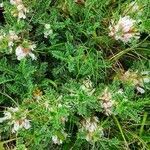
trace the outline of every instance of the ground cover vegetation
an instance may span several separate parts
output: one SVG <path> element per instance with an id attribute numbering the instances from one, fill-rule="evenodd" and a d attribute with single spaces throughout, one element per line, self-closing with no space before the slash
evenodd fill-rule
<path id="1" fill-rule="evenodd" d="M 0 2 L 0 150 L 104 150 L 150 150 L 150 144 L 150 66 L 150 0 L 139 0 L 135 1 L 127 0 L 4 0 Z"/>

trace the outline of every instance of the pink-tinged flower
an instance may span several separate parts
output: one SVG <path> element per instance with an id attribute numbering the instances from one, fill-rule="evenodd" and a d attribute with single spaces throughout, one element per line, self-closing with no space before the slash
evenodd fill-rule
<path id="1" fill-rule="evenodd" d="M 82 124 L 86 131 L 91 132 L 89 133 L 95 132 L 98 126 L 97 123 L 98 125 L 98 121 L 99 122 L 97 117 L 91 117 L 93 118 L 89 118 L 82 122 L 84 123 Z"/>
<path id="2" fill-rule="evenodd" d="M 140 37 L 140 33 L 136 32 L 135 27 L 136 21 L 132 19 L 128 16 L 126 16 L 124 17 L 119 19 L 118 23 L 115 26 L 113 21 L 112 23 L 113 24 L 109 26 L 110 31 L 109 36 L 111 36 L 115 38 L 116 40 L 120 40 L 126 43 L 127 42 L 128 42 L 133 38 L 139 39 L 138 38 Z"/>
<path id="3" fill-rule="evenodd" d="M 32 52 L 36 46 L 35 45 L 35 44 L 31 45 L 30 44 L 29 48 L 23 48 L 22 46 L 18 46 L 16 49 L 16 55 L 18 60 L 20 60 L 24 58 L 29 55 L 32 59 L 32 60 L 36 60 L 37 58 L 36 57 Z"/>
<path id="4" fill-rule="evenodd" d="M 101 100 L 101 105 L 103 109 L 105 114 L 108 116 L 110 116 L 112 114 L 112 110 L 113 106 L 112 96 L 108 89 L 107 87 L 102 94 L 103 95 L 98 98 Z"/>
<path id="5" fill-rule="evenodd" d="M 92 117 L 85 119 L 81 121 L 81 128 L 78 130 L 83 133 L 84 133 L 85 137 L 84 137 L 88 142 L 95 141 L 100 137 L 101 137 L 103 133 L 102 129 L 99 125 L 99 121 L 97 117 L 95 116 L 93 117 Z"/>
<path id="6" fill-rule="evenodd" d="M 30 122 L 29 120 L 25 119 L 22 119 L 18 120 L 13 120 L 12 125 L 13 123 L 12 133 L 14 133 L 18 131 L 18 130 L 23 128 L 28 129 L 31 127 Z"/>

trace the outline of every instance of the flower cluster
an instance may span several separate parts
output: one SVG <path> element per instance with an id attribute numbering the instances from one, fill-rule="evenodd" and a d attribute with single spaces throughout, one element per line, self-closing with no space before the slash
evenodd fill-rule
<path id="1" fill-rule="evenodd" d="M 95 89 L 94 90 L 93 85 L 90 79 L 88 78 L 85 80 L 83 80 L 83 84 L 80 86 L 81 90 L 83 90 L 86 94 L 90 96 L 94 93 Z"/>
<path id="2" fill-rule="evenodd" d="M 22 46 L 24 45 L 19 45 L 16 49 L 16 55 L 18 60 L 20 60 L 28 56 L 29 56 L 33 59 L 31 60 L 36 60 L 37 58 L 36 57 L 32 52 L 36 47 L 36 45 L 31 43 L 28 43 L 27 47 Z"/>
<path id="3" fill-rule="evenodd" d="M 17 10 L 12 12 L 12 13 L 14 17 L 18 17 L 18 19 L 25 19 L 26 17 L 26 13 L 29 12 L 25 6 L 23 4 L 22 0 L 10 0 L 10 3 L 15 6 L 16 6 L 16 8 Z"/>
<path id="4" fill-rule="evenodd" d="M 130 16 L 126 16 L 124 17 L 120 17 L 120 18 L 117 24 L 115 25 L 113 20 L 112 23 L 109 27 L 110 31 L 109 36 L 111 36 L 115 38 L 116 40 L 120 40 L 126 43 L 127 42 L 129 42 L 132 38 L 139 39 L 140 37 L 140 33 L 137 32 L 135 27 L 136 21 L 130 18 Z"/>
<path id="5" fill-rule="evenodd" d="M 138 73 L 138 71 L 134 71 L 136 72 L 129 70 L 125 72 L 120 74 L 118 78 L 122 81 L 125 82 L 127 82 L 134 86 L 138 92 L 142 94 L 145 93 L 144 84 L 145 83 L 149 83 L 150 81 L 149 72 L 145 71 L 145 72 Z"/>
<path id="6" fill-rule="evenodd" d="M 29 55 L 32 59 L 32 60 L 36 60 L 36 56 L 31 52 L 36 48 L 36 45 L 29 41 L 23 40 L 25 41 L 21 42 L 21 37 L 18 36 L 15 31 L 11 30 L 7 33 L 5 33 L 2 29 L 0 32 L 1 33 L 0 38 L 0 49 L 5 50 L 6 50 L 8 49 L 7 53 L 12 53 L 14 48 L 15 50 L 16 48 L 15 52 L 18 60 L 20 60 L 24 58 Z"/>
<path id="7" fill-rule="evenodd" d="M 51 25 L 49 24 L 45 24 L 44 28 L 45 26 L 44 31 L 44 37 L 47 38 L 49 38 L 47 37 L 53 34 L 53 30 L 51 29 Z"/>
<path id="8" fill-rule="evenodd" d="M 26 120 L 26 112 L 28 111 L 25 111 L 23 115 L 23 113 L 21 113 L 21 117 L 17 118 L 19 117 L 16 115 L 20 114 L 21 111 L 18 107 L 14 108 L 11 107 L 7 109 L 8 110 L 4 112 L 4 117 L 2 118 L 0 118 L 0 123 L 1 123 L 8 120 L 9 121 L 8 123 L 9 125 L 13 125 L 12 129 L 12 133 L 15 133 L 19 130 L 23 128 L 25 129 L 29 129 L 31 127 L 30 122 L 27 118 Z"/>
<path id="9" fill-rule="evenodd" d="M 12 53 L 13 48 L 14 44 L 15 41 L 19 40 L 19 38 L 15 32 L 15 31 L 10 30 L 8 34 L 1 32 L 0 39 L 0 43 L 7 43 L 7 48 L 9 49 L 9 53 Z"/>
<path id="10" fill-rule="evenodd" d="M 104 134 L 103 133 L 101 126 L 100 128 L 98 124 L 99 122 L 98 118 L 94 116 L 95 117 L 88 118 L 84 120 L 82 120 L 81 125 L 80 131 L 82 132 L 86 132 L 86 137 L 84 138 L 88 141 L 93 141 L 94 140 L 94 136 L 99 135 L 100 137 Z"/>
<path id="11" fill-rule="evenodd" d="M 112 114 L 112 109 L 113 105 L 112 96 L 110 92 L 109 93 L 108 88 L 106 88 L 102 94 L 103 95 L 98 98 L 102 101 L 101 102 L 102 108 L 104 109 L 104 113 L 108 116 Z"/>

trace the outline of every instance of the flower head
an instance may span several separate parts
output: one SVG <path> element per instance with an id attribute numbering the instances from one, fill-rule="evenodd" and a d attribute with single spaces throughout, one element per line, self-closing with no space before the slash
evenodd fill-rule
<path id="1" fill-rule="evenodd" d="M 112 96 L 110 92 L 109 93 L 108 88 L 106 88 L 102 94 L 103 95 L 98 98 L 102 101 L 101 102 L 102 108 L 104 109 L 104 113 L 108 116 L 112 114 L 112 109 L 113 105 Z"/>
<path id="2" fill-rule="evenodd" d="M 34 50 L 35 46 L 35 44 L 31 45 L 30 44 L 28 48 L 25 48 L 22 46 L 21 45 L 16 48 L 16 55 L 18 60 L 20 60 L 24 58 L 29 55 L 32 59 L 32 60 L 36 60 L 37 59 L 36 56 L 31 52 Z"/>
<path id="3" fill-rule="evenodd" d="M 0 118 L 0 123 L 1 123 L 7 120 L 11 119 L 12 116 L 11 113 L 6 111 L 5 113 L 4 111 L 4 117 Z"/>
<path id="4" fill-rule="evenodd" d="M 20 129 L 24 128 L 25 129 L 29 129 L 31 127 L 30 122 L 29 120 L 25 119 L 21 119 L 19 120 L 13 120 L 12 123 L 13 124 L 12 133 L 14 133 L 18 131 Z"/>
<path id="5" fill-rule="evenodd" d="M 24 114 L 28 111 L 24 111 L 23 115 L 21 111 L 18 107 L 12 108 L 14 107 L 9 107 L 11 108 L 7 108 L 7 111 L 4 111 L 4 117 L 2 118 L 0 118 L 0 123 L 4 122 L 4 121 L 8 120 L 8 124 L 13 126 L 12 129 L 12 133 L 14 133 L 23 128 L 25 129 L 29 129 L 31 127 L 30 122 L 27 118 L 26 120 L 26 114 Z M 18 119 L 18 115 L 19 113 L 20 117 Z"/>
<path id="6" fill-rule="evenodd" d="M 47 38 L 49 38 L 47 37 L 53 34 L 53 30 L 51 29 L 51 25 L 49 24 L 45 24 L 44 27 L 45 27 L 44 30 L 44 37 Z"/>
<path id="7" fill-rule="evenodd" d="M 60 144 L 62 144 L 62 140 L 57 137 L 59 136 L 55 135 L 53 137 L 52 135 L 52 140 L 54 144 L 62 145 Z"/>
<path id="8" fill-rule="evenodd" d="M 99 122 L 97 117 L 91 117 L 93 118 L 89 118 L 83 121 L 82 124 L 86 131 L 91 132 L 92 132 L 96 131 L 97 127 L 97 123 Z"/>
<path id="9" fill-rule="evenodd" d="M 115 38 L 116 40 L 120 40 L 124 42 L 128 42 L 133 38 L 139 39 L 138 38 L 140 37 L 140 33 L 136 32 L 135 27 L 135 25 L 136 21 L 132 19 L 128 16 L 126 16 L 124 17 L 119 19 L 118 23 L 115 26 L 113 21 L 112 23 L 113 24 L 109 26 L 110 31 L 109 36 L 111 36 Z"/>
<path id="10" fill-rule="evenodd" d="M 25 19 L 26 17 L 26 13 L 29 11 L 27 9 L 23 4 L 22 0 L 10 0 L 10 2 L 11 4 L 16 6 L 17 12 L 13 12 L 13 16 L 15 17 L 18 16 L 18 19 Z"/>
<path id="11" fill-rule="evenodd" d="M 93 116 L 95 117 L 92 117 L 82 120 L 81 125 L 80 132 L 84 133 L 85 135 L 85 139 L 90 142 L 90 141 L 97 140 L 97 138 L 99 138 L 103 133 L 102 129 L 99 125 L 99 121 L 97 117 Z"/>

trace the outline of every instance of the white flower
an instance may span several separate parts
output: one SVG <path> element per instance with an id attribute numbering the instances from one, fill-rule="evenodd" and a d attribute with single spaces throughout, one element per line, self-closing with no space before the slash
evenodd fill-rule
<path id="1" fill-rule="evenodd" d="M 17 4 L 17 9 L 18 11 L 22 11 L 24 9 L 24 5 L 23 4 L 19 4 L 18 6 Z"/>
<path id="2" fill-rule="evenodd" d="M 25 119 L 21 119 L 19 120 L 15 120 L 17 121 L 13 120 L 12 122 L 13 126 L 12 131 L 12 133 L 14 133 L 23 128 L 28 129 L 31 127 L 30 122 L 29 120 Z"/>
<path id="3" fill-rule="evenodd" d="M 97 125 L 98 121 L 99 122 L 97 117 L 93 117 L 91 118 L 87 118 L 89 119 L 84 120 L 82 124 L 86 131 L 91 132 L 92 132 L 96 131 L 98 126 Z"/>
<path id="4" fill-rule="evenodd" d="M 54 144 L 58 144 L 58 145 L 62 144 L 62 140 L 57 137 L 59 136 L 56 135 L 54 136 L 52 136 L 52 140 Z"/>
<path id="5" fill-rule="evenodd" d="M 26 15 L 25 15 L 28 11 L 24 6 L 23 4 L 19 4 L 17 7 L 18 13 L 18 18 L 21 19 L 21 18 L 24 19 L 26 18 Z"/>
<path id="6" fill-rule="evenodd" d="M 12 116 L 10 112 L 6 111 L 5 113 L 4 111 L 4 117 L 2 118 L 0 118 L 0 123 L 1 123 L 7 120 L 11 119 Z"/>
<path id="7" fill-rule="evenodd" d="M 10 30 L 8 36 L 8 45 L 10 53 L 12 52 L 13 48 L 12 48 L 14 45 L 14 41 L 19 39 L 19 38 L 15 32 Z"/>
<path id="8" fill-rule="evenodd" d="M 113 24 L 109 26 L 110 31 L 109 36 L 111 36 L 115 38 L 116 40 L 120 40 L 124 42 L 128 42 L 132 39 L 130 38 L 134 38 L 138 39 L 140 37 L 140 33 L 136 32 L 135 29 L 135 25 L 136 21 L 132 19 L 128 16 L 126 16 L 124 17 L 119 19 L 118 23 L 115 26 L 113 21 L 112 23 Z"/>
<path id="9" fill-rule="evenodd" d="M 10 0 L 10 4 L 14 5 L 18 5 L 22 3 L 22 0 Z"/>
<path id="10" fill-rule="evenodd" d="M 101 137 L 103 133 L 102 129 L 99 125 L 99 121 L 97 117 L 93 116 L 95 117 L 91 117 L 86 119 L 81 122 L 81 127 L 79 131 L 84 133 L 85 135 L 86 133 L 85 138 L 88 142 L 89 141 L 97 140 L 97 138 Z"/>
<path id="11" fill-rule="evenodd" d="M 29 12 L 24 5 L 23 6 L 22 0 L 10 0 L 10 2 L 11 4 L 16 6 L 17 8 L 17 9 L 18 12 L 12 15 L 15 17 L 18 16 L 18 19 L 25 19 L 26 17 L 26 13 Z"/>
<path id="12" fill-rule="evenodd" d="M 9 39 L 12 40 L 18 40 L 19 38 L 15 32 L 11 30 L 9 32 Z"/>
<path id="13" fill-rule="evenodd" d="M 138 86 L 136 88 L 139 93 L 144 94 L 145 92 L 145 91 L 142 87 Z"/>
<path id="14" fill-rule="evenodd" d="M 31 44 L 33 45 L 29 45 L 29 47 L 32 51 L 33 50 L 36 48 L 36 44 Z"/>
<path id="15" fill-rule="evenodd" d="M 52 28 L 51 27 L 50 24 L 45 24 L 45 28 L 48 29 Z"/>
<path id="16" fill-rule="evenodd" d="M 21 19 L 21 18 L 24 19 L 26 18 L 26 16 L 23 11 L 20 11 L 18 14 L 18 18 Z"/>
<path id="17" fill-rule="evenodd" d="M 5 118 L 10 119 L 11 119 L 12 116 L 10 112 L 6 111 L 5 113 L 4 111 Z"/>
<path id="18" fill-rule="evenodd" d="M 46 38 L 54 33 L 53 32 L 52 30 L 51 30 L 47 31 L 44 32 L 44 37 Z"/>
<path id="19" fill-rule="evenodd" d="M 25 53 L 22 47 L 20 46 L 19 45 L 16 49 L 16 55 L 18 60 L 20 60 L 26 57 L 27 55 L 26 51 Z"/>
<path id="20" fill-rule="evenodd" d="M 31 127 L 30 122 L 31 121 L 25 118 L 27 117 L 23 114 L 24 116 L 21 118 L 16 120 L 16 117 L 15 116 L 17 111 L 18 113 L 19 109 L 18 107 L 12 108 L 14 107 L 11 107 L 7 109 L 9 110 L 4 112 L 4 117 L 2 118 L 0 118 L 0 123 L 2 123 L 4 121 L 9 120 L 8 124 L 11 125 L 13 125 L 12 129 L 12 133 L 14 133 L 18 131 L 18 130 L 22 128 L 29 129 Z M 26 112 L 25 110 L 24 112 Z"/>
<path id="21" fill-rule="evenodd" d="M 4 2 L 0 3 L 0 6 L 1 8 L 4 7 L 3 3 Z"/>
<path id="22" fill-rule="evenodd" d="M 108 88 L 106 88 L 102 94 L 102 96 L 98 98 L 101 100 L 101 105 L 104 110 L 104 113 L 108 116 L 112 114 L 112 109 L 113 105 L 112 96 L 110 92 L 109 93 Z"/>
<path id="23" fill-rule="evenodd" d="M 36 60 L 37 59 L 36 56 L 30 51 L 34 50 L 35 46 L 34 44 L 32 45 L 30 45 L 29 48 L 23 48 L 22 46 L 18 46 L 16 49 L 16 55 L 18 60 L 20 60 L 24 58 L 28 55 L 33 59 L 31 60 Z"/>
<path id="24" fill-rule="evenodd" d="M 29 56 L 33 59 L 31 60 L 37 60 L 37 57 L 31 52 L 29 52 Z"/>
<path id="25" fill-rule="evenodd" d="M 13 41 L 10 41 L 8 42 L 8 46 L 11 50 L 14 45 L 14 42 Z"/>
<path id="26" fill-rule="evenodd" d="M 16 5 L 16 0 L 10 0 L 10 4 L 15 5 Z"/>
<path id="27" fill-rule="evenodd" d="M 116 92 L 119 94 L 123 94 L 123 92 L 124 94 L 123 89 L 120 89 Z"/>
<path id="28" fill-rule="evenodd" d="M 87 124 L 86 129 L 87 130 L 90 132 L 94 132 L 97 128 L 97 123 L 94 122 L 92 123 Z"/>
<path id="29" fill-rule="evenodd" d="M 29 120 L 25 119 L 22 124 L 25 129 L 29 129 L 31 127 L 30 122 Z"/>
<path id="30" fill-rule="evenodd" d="M 44 37 L 46 38 L 51 35 L 53 34 L 53 30 L 51 29 L 51 25 L 49 24 L 45 24 L 44 27 L 45 27 L 44 32 Z"/>
<path id="31" fill-rule="evenodd" d="M 8 107 L 8 110 L 14 113 L 19 111 L 19 108 L 18 107 L 12 108 L 14 107 L 10 107 L 9 109 Z"/>
<path id="32" fill-rule="evenodd" d="M 13 123 L 12 133 L 18 132 L 17 131 L 21 128 L 22 128 L 22 124 L 19 124 L 19 121 L 15 121 L 11 122 Z"/>
<path id="33" fill-rule="evenodd" d="M 9 110 L 8 111 L 4 111 L 4 117 L 0 118 L 0 123 L 4 122 L 2 121 L 10 120 L 12 117 L 11 111 L 13 113 L 18 111 L 19 110 L 17 106 L 16 108 L 11 107 L 7 109 Z"/>

